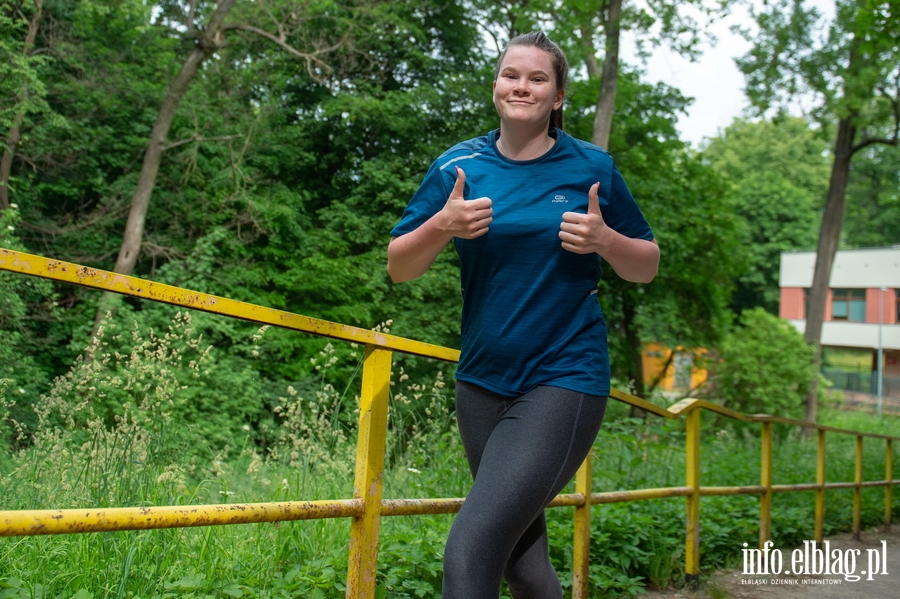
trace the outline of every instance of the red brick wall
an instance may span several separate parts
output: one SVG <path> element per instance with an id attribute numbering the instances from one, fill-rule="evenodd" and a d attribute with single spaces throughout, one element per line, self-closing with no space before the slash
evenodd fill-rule
<path id="1" fill-rule="evenodd" d="M 882 291 L 878 288 L 871 288 L 866 290 L 866 323 L 879 323 L 878 311 L 879 299 L 879 294 L 881 295 L 882 309 L 882 324 L 896 324 L 896 312 L 895 308 L 896 296 L 896 290 L 892 288 Z"/>
<path id="2" fill-rule="evenodd" d="M 780 290 L 780 296 L 779 317 L 791 320 L 800 320 L 805 318 L 804 311 L 804 288 L 792 288 L 782 287 Z"/>

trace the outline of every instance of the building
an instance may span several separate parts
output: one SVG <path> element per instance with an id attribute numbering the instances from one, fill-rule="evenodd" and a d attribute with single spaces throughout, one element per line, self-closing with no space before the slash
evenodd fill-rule
<path id="1" fill-rule="evenodd" d="M 689 351 L 679 346 L 673 356 L 673 350 L 658 343 L 650 343 L 645 345 L 642 354 L 642 365 L 644 376 L 644 383 L 646 387 L 657 381 L 657 388 L 664 392 L 685 393 L 702 385 L 708 379 L 708 372 L 702 365 L 707 353 L 705 349 L 700 349 Z"/>
<path id="2" fill-rule="evenodd" d="M 883 350 L 883 374 L 886 379 L 900 379 L 900 260 L 900 246 L 893 247 L 844 250 L 837 252 L 831 274 L 821 344 L 826 347 L 862 349 L 872 351 L 874 371 L 879 344 Z M 789 321 L 802 333 L 805 329 L 808 294 L 812 284 L 816 257 L 815 252 L 786 252 L 781 255 L 779 283 L 780 287 L 780 316 Z M 884 388 L 885 395 L 896 395 Z M 861 391 L 873 391 L 871 387 Z"/>

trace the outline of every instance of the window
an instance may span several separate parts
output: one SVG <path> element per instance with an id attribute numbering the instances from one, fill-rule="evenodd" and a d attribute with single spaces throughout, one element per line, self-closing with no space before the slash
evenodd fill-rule
<path id="1" fill-rule="evenodd" d="M 895 304 L 896 308 L 895 315 L 895 323 L 900 323 L 900 289 L 895 289 Z"/>
<path id="2" fill-rule="evenodd" d="M 866 312 L 866 289 L 833 289 L 832 296 L 832 320 L 842 320 L 860 322 L 865 322 Z"/>

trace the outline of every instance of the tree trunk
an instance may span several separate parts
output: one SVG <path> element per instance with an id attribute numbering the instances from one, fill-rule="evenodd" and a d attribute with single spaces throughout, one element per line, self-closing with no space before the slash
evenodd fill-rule
<path id="1" fill-rule="evenodd" d="M 224 36 L 222 30 L 223 20 L 237 0 L 219 0 L 217 8 L 213 14 L 205 31 L 200 34 L 196 45 L 187 58 L 179 72 L 171 83 L 157 115 L 144 157 L 138 183 L 132 200 L 121 247 L 115 264 L 114 271 L 121 274 L 130 274 L 135 266 L 140 250 L 148 207 L 159 169 L 166 138 L 177 108 L 203 62 L 213 53 L 224 46 Z"/>
<path id="2" fill-rule="evenodd" d="M 10 204 L 9 193 L 9 184 L 13 159 L 19 142 L 21 138 L 21 130 L 25 116 L 24 102 L 27 91 L 26 89 L 16 101 L 21 106 L 14 116 L 12 124 L 4 140 L 4 146 L 0 160 L 0 211 L 8 208 Z M 24 56 L 29 57 L 34 53 L 34 44 L 42 15 L 43 0 L 34 0 L 35 11 L 28 23 L 28 28 L 23 49 Z"/>
<path id="3" fill-rule="evenodd" d="M 852 117 L 848 116 L 839 121 L 832 168 L 826 205 L 820 231 L 812 287 L 809 294 L 809 309 L 806 315 L 805 338 L 807 342 L 815 347 L 814 374 L 806 400 L 806 420 L 815 423 L 817 416 L 818 382 L 819 369 L 821 361 L 821 337 L 831 273 L 840 238 L 853 144 L 856 130 L 851 121 Z"/>
<path id="4" fill-rule="evenodd" d="M 189 88 L 202 63 L 215 52 L 224 46 L 223 21 L 237 0 L 220 0 L 205 30 L 199 33 L 196 44 L 170 85 L 157 115 L 144 156 L 137 186 L 131 202 L 122 243 L 114 268 L 114 272 L 127 275 L 131 274 L 139 256 L 150 201 L 157 177 L 168 132 L 181 99 Z M 108 311 L 114 310 L 120 295 L 104 292 L 95 319 L 95 330 Z"/>
<path id="5" fill-rule="evenodd" d="M 5 147 L 0 158 L 0 210 L 4 210 L 10 207 L 9 190 L 9 182 L 11 174 L 11 169 L 16 147 L 20 139 L 21 127 L 24 121 L 24 112 L 17 112 L 14 117 L 13 123 L 5 139 Z"/>
<path id="6" fill-rule="evenodd" d="M 152 129 L 143 161 L 137 186 L 132 199 L 120 250 L 113 270 L 118 273 L 128 274 L 132 272 L 138 257 L 142 240 L 148 208 L 159 170 L 163 150 L 169 129 L 178 106 L 200 66 L 212 53 L 199 43 L 190 53 L 178 74 L 172 82 L 163 101 Z"/>
<path id="7" fill-rule="evenodd" d="M 579 29 L 582 47 L 583 47 L 585 64 L 589 79 L 600 77 L 601 73 L 596 57 L 596 50 L 593 41 L 592 30 L 593 28 L 589 18 Z"/>
<path id="8" fill-rule="evenodd" d="M 608 149 L 617 88 L 620 28 L 622 0 L 610 0 L 608 8 L 608 14 L 606 22 L 606 54 L 604 58 L 600 92 L 597 103 L 591 142 L 604 149 Z"/>
<path id="9" fill-rule="evenodd" d="M 642 343 L 633 324 L 636 314 L 632 300 L 625 295 L 623 306 L 623 326 L 626 343 L 631 360 L 628 376 L 633 386 L 635 396 L 646 398 L 646 392 L 644 382 L 644 378 L 642 354 Z M 630 413 L 631 417 L 645 418 L 647 414 L 643 409 L 631 406 Z"/>

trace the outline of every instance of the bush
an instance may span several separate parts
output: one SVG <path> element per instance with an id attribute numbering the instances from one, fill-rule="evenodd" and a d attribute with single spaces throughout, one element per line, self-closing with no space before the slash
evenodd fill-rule
<path id="1" fill-rule="evenodd" d="M 6 380 L 6 404 L 0 406 L 0 448 L 7 446 L 17 449 L 23 439 L 8 426 L 4 427 L 3 420 L 25 426 L 34 424 L 33 406 L 41 393 L 50 384 L 50 375 L 46 357 L 52 345 L 43 327 L 57 315 L 56 301 L 51 281 L 0 270 L 0 380 Z M 0 210 L 0 248 L 21 251 L 25 251 L 16 233 L 20 220 L 18 209 L 14 203 L 7 210 Z"/>
<path id="2" fill-rule="evenodd" d="M 798 331 L 788 322 L 772 315 L 760 308 L 743 312 L 740 321 L 740 326 L 727 337 L 723 345 L 720 363 L 715 381 L 717 394 L 728 407 L 747 413 L 766 413 L 786 417 L 801 417 L 806 394 L 813 375 L 813 349 L 807 345 Z"/>

